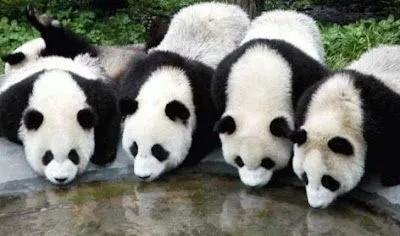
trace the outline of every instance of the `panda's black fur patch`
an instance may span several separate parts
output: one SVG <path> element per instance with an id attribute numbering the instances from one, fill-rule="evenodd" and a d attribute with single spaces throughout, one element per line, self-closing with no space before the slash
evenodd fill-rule
<path id="1" fill-rule="evenodd" d="M 83 129 L 90 129 L 94 127 L 96 122 L 96 116 L 92 110 L 87 108 L 79 111 L 77 115 L 77 119 L 79 123 Z"/>
<path id="2" fill-rule="evenodd" d="M 14 65 L 22 62 L 26 57 L 24 53 L 20 52 L 16 52 L 16 53 L 7 54 L 2 56 L 1 58 L 3 62 L 8 63 L 11 65 Z"/>
<path id="3" fill-rule="evenodd" d="M 212 98 L 220 114 L 225 110 L 227 98 L 227 89 L 228 79 L 230 75 L 232 66 L 250 49 L 257 45 L 264 45 L 275 50 L 287 61 L 291 68 L 292 72 L 292 94 L 291 92 L 293 108 L 303 91 L 327 74 L 329 70 L 323 65 L 303 52 L 293 45 L 282 40 L 268 39 L 254 39 L 244 44 L 225 57 L 218 66 L 215 73 L 212 83 Z"/>
<path id="4" fill-rule="evenodd" d="M 290 128 L 286 118 L 282 117 L 278 117 L 278 118 L 273 119 L 270 124 L 270 131 L 274 136 L 279 137 L 290 138 L 291 133 L 292 131 Z"/>
<path id="5" fill-rule="evenodd" d="M 54 156 L 52 152 L 50 151 L 46 151 L 42 158 L 42 163 L 45 167 L 46 166 L 54 159 Z"/>
<path id="6" fill-rule="evenodd" d="M 157 15 L 148 20 L 148 22 L 146 25 L 146 41 L 145 50 L 147 51 L 152 48 L 158 46 L 164 38 L 164 37 L 168 30 L 171 19 L 171 17 L 163 15 Z"/>
<path id="7" fill-rule="evenodd" d="M 44 118 L 43 114 L 38 111 L 34 109 L 32 109 L 25 112 L 23 119 L 25 127 L 29 130 L 37 130 L 41 125 L 44 119 Z"/>
<path id="8" fill-rule="evenodd" d="M 176 100 L 175 100 L 168 103 L 165 108 L 165 113 L 167 117 L 173 121 L 177 120 L 176 119 L 176 118 L 180 119 L 185 123 L 190 116 L 190 112 L 186 106 L 182 103 Z"/>
<path id="9" fill-rule="evenodd" d="M 329 175 L 324 175 L 321 180 L 321 182 L 322 186 L 323 186 L 333 192 L 334 192 L 339 189 L 341 184 L 335 179 Z"/>
<path id="10" fill-rule="evenodd" d="M 80 162 L 80 158 L 78 154 L 75 149 L 73 149 L 69 152 L 68 157 L 75 165 L 78 165 Z"/>
<path id="11" fill-rule="evenodd" d="M 214 128 L 214 132 L 216 132 L 222 134 L 227 134 L 229 135 L 233 133 L 236 129 L 236 125 L 234 119 L 230 116 L 224 116 L 215 124 Z"/>
<path id="12" fill-rule="evenodd" d="M 332 151 L 336 153 L 341 154 L 348 156 L 353 155 L 354 153 L 353 147 L 351 143 L 346 139 L 341 137 L 334 137 L 328 141 L 328 146 Z"/>
<path id="13" fill-rule="evenodd" d="M 306 142 L 307 140 L 307 133 L 304 129 L 300 129 L 293 132 L 292 133 L 290 136 L 291 141 L 299 146 Z"/>
<path id="14" fill-rule="evenodd" d="M 165 161 L 168 157 L 169 156 L 169 152 L 163 148 L 160 144 L 156 144 L 152 146 L 151 151 L 152 155 L 160 162 L 161 162 Z"/>
<path id="15" fill-rule="evenodd" d="M 66 57 L 73 58 L 77 55 L 85 53 L 89 53 L 90 56 L 95 57 L 98 55 L 98 50 L 83 37 L 60 25 L 57 26 L 52 24 L 52 20 L 49 20 L 49 22 L 41 22 L 38 18 L 40 17 L 36 11 L 32 6 L 27 6 L 26 11 L 27 18 L 29 23 L 39 32 L 46 45 L 45 49 L 41 52 L 41 56 L 50 56 L 54 55 Z"/>
<path id="16" fill-rule="evenodd" d="M 127 97 L 126 97 L 119 99 L 119 105 L 121 112 L 122 115 L 125 116 L 134 114 L 138 108 L 138 102 Z"/>
<path id="17" fill-rule="evenodd" d="M 130 151 L 133 157 L 135 158 L 138 153 L 138 146 L 136 142 L 134 141 L 130 148 Z"/>
<path id="18" fill-rule="evenodd" d="M 215 148 L 220 146 L 218 135 L 213 132 L 213 126 L 218 119 L 216 110 L 209 95 L 212 76 L 214 72 L 212 68 L 204 64 L 181 56 L 175 53 L 163 51 L 155 51 L 132 63 L 130 69 L 120 81 L 120 97 L 126 97 L 135 100 L 139 93 L 143 84 L 145 83 L 153 72 L 163 67 L 173 67 L 184 71 L 188 79 L 191 86 L 191 91 L 195 108 L 195 113 L 196 121 L 196 127 L 192 136 L 192 144 L 186 159 L 182 165 L 190 165 L 195 164 L 207 154 Z"/>

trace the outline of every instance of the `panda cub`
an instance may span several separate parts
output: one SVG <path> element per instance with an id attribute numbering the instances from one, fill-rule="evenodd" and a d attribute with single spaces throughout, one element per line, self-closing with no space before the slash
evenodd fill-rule
<path id="1" fill-rule="evenodd" d="M 163 39 L 159 45 L 151 50 L 171 51 L 190 59 L 199 61 L 215 69 L 218 64 L 225 56 L 236 48 L 243 39 L 250 24 L 250 20 L 247 14 L 237 5 L 214 2 L 208 2 L 204 3 L 198 3 L 182 9 L 176 13 L 170 23 L 169 28 Z"/>
<path id="2" fill-rule="evenodd" d="M 400 131 L 400 46 L 380 46 L 364 53 L 360 58 L 345 69 L 331 74 L 310 88 L 304 93 L 299 101 L 296 117 L 296 130 L 291 137 L 296 144 L 294 149 L 293 168 L 298 177 L 302 179 L 306 185 L 306 191 L 309 204 L 315 208 L 324 208 L 331 204 L 337 197 L 350 191 L 356 187 L 365 174 L 378 171 L 381 175 L 381 183 L 386 186 L 392 186 L 400 183 L 400 173 L 397 169 L 400 165 L 400 160 L 397 156 L 398 138 Z"/>
<path id="3" fill-rule="evenodd" d="M 215 131 L 219 133 L 222 144 L 223 155 L 226 162 L 238 168 L 241 181 L 245 184 L 251 186 L 263 186 L 269 182 L 275 171 L 280 170 L 286 167 L 292 155 L 292 144 L 289 137 L 294 125 L 293 108 L 301 93 L 328 72 L 323 63 L 324 53 L 317 25 L 313 19 L 303 14 L 292 11 L 285 11 L 277 10 L 264 13 L 253 20 L 242 45 L 227 56 L 218 66 L 212 84 L 212 96 L 221 117 L 215 126 Z"/>
<path id="4" fill-rule="evenodd" d="M 200 3 L 181 9 L 172 19 L 166 36 L 158 47 L 151 49 L 147 57 L 134 63 L 131 70 L 121 81 L 120 87 L 121 91 L 120 109 L 125 118 L 122 139 L 123 149 L 134 159 L 134 174 L 144 180 L 150 181 L 157 178 L 165 172 L 175 168 L 182 164 L 194 164 L 219 145 L 218 137 L 213 131 L 213 126 L 217 119 L 217 115 L 210 96 L 211 79 L 214 71 L 211 66 L 216 64 L 221 59 L 243 38 L 246 25 L 249 21 L 246 15 L 239 7 L 227 4 L 215 3 Z"/>
<path id="5" fill-rule="evenodd" d="M 5 137 L 12 141 L 23 145 L 27 160 L 31 167 L 38 173 L 45 176 L 51 182 L 57 184 L 65 184 L 71 182 L 75 177 L 86 169 L 89 160 L 95 164 L 103 165 L 113 161 L 116 156 L 117 143 L 119 138 L 121 117 L 118 105 L 117 88 L 107 75 L 103 74 L 98 59 L 90 57 L 84 50 L 81 55 L 78 44 L 76 48 L 72 42 L 69 46 L 78 55 L 69 55 L 75 59 L 56 56 L 39 57 L 35 60 L 27 62 L 24 66 L 5 75 L 4 81 L 0 88 L 0 135 Z M 52 25 L 43 25 L 46 29 L 51 30 Z"/>
<path id="6" fill-rule="evenodd" d="M 12 53 L 2 56 L 2 59 L 5 63 L 5 73 L 8 74 L 23 67 L 28 63 L 42 57 L 54 55 L 72 58 L 78 54 L 87 53 L 92 57 L 98 58 L 99 66 L 104 69 L 107 75 L 117 82 L 128 69 L 132 61 L 145 55 L 144 48 L 139 46 L 124 47 L 112 46 L 101 46 L 90 44 L 86 39 L 62 26 L 60 22 L 46 15 L 40 15 L 33 7 L 29 6 L 26 8 L 28 22 L 30 22 L 34 28 L 40 32 L 42 38 L 36 38 L 25 43 L 16 49 Z"/>

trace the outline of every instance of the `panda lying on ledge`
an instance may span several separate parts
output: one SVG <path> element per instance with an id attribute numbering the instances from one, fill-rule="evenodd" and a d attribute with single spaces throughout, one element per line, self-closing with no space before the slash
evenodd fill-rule
<path id="1" fill-rule="evenodd" d="M 82 45 L 70 43 L 62 54 L 54 53 L 54 56 L 44 56 L 28 62 L 22 67 L 6 74 L 0 90 L 0 135 L 16 143 L 23 144 L 26 157 L 29 164 L 36 172 L 44 176 L 54 184 L 64 184 L 68 183 L 85 170 L 89 161 L 96 164 L 103 165 L 113 161 L 116 156 L 116 149 L 120 131 L 120 115 L 118 107 L 116 86 L 101 68 L 99 60 L 91 57 Z M 32 9 L 28 7 L 28 19 L 36 28 L 40 28 L 42 34 L 57 37 L 57 32 L 64 30 L 54 21 L 40 21 Z"/>

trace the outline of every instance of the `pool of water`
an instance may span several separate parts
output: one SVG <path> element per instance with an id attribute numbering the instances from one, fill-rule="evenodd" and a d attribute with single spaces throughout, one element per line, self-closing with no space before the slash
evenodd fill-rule
<path id="1" fill-rule="evenodd" d="M 364 208 L 347 200 L 343 200 L 328 209 L 316 210 L 309 208 L 303 189 L 291 186 L 249 189 L 244 186 L 234 177 L 200 173 L 192 173 L 191 175 L 177 174 L 164 180 L 148 183 L 126 180 L 107 182 L 95 182 L 66 187 L 48 189 L 26 195 L 6 196 L 0 198 L 0 235 L 164 235 L 399 235 L 400 228 L 397 223 L 385 217 L 373 214 Z"/>

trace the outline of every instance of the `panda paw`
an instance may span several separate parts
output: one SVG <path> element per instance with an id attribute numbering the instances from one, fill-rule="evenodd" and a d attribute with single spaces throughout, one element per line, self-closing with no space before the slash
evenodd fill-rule
<path id="1" fill-rule="evenodd" d="M 30 5 L 29 4 L 26 8 L 27 17 L 29 22 L 39 31 L 41 31 L 46 28 L 51 27 L 61 28 L 61 23 L 57 20 L 56 20 L 49 16 L 45 14 L 38 14 L 37 10 L 32 6 Z"/>

